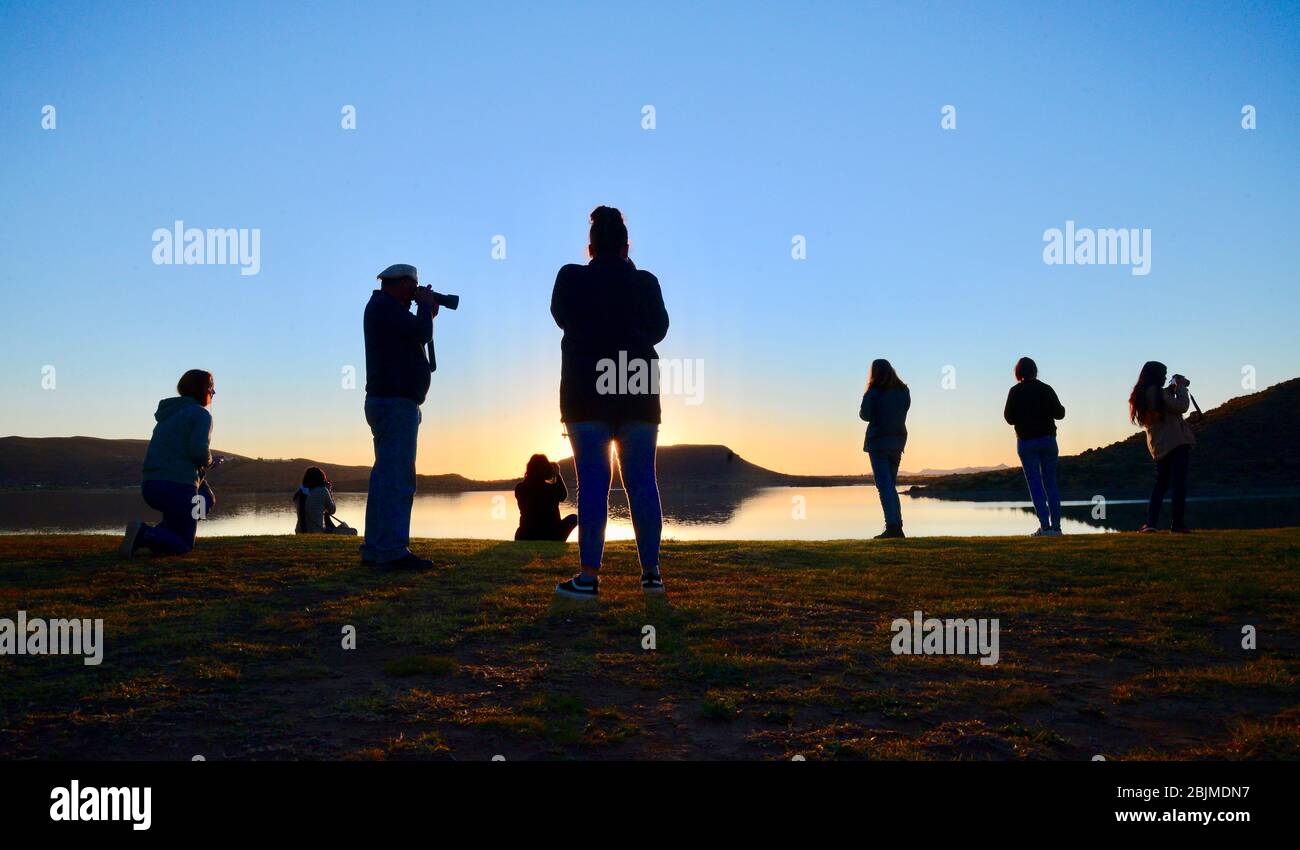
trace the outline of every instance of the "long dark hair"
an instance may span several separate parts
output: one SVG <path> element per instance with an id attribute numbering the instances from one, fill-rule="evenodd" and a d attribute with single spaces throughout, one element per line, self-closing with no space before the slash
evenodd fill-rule
<path id="1" fill-rule="evenodd" d="M 867 389 L 875 388 L 880 390 L 899 389 L 907 389 L 906 385 L 900 378 L 887 359 L 875 359 L 871 365 L 868 380 Z"/>
<path id="2" fill-rule="evenodd" d="M 299 528 L 303 527 L 306 496 L 304 489 L 309 490 L 319 486 L 329 486 L 329 481 L 323 470 L 315 465 L 305 470 L 302 481 L 302 489 L 295 491 L 292 497 L 297 511 Z"/>
<path id="3" fill-rule="evenodd" d="M 1156 361 L 1148 361 L 1143 366 L 1132 390 L 1128 402 L 1131 421 L 1136 425 L 1145 426 L 1159 419 L 1163 414 L 1163 396 L 1159 391 L 1165 382 L 1168 368 L 1163 363 Z M 1154 396 L 1156 407 L 1152 407 L 1150 400 Z M 1153 387 L 1158 391 L 1153 394 L 1148 391 Z"/>
<path id="4" fill-rule="evenodd" d="M 538 481 L 549 481 L 555 472 L 551 462 L 545 454 L 538 453 L 531 456 L 526 465 L 525 480 Z"/>
<path id="5" fill-rule="evenodd" d="M 620 256 L 625 253 L 629 243 L 628 231 L 622 214 L 617 208 L 602 205 L 595 208 L 590 214 L 589 245 L 589 253 L 591 257 L 606 255 Z"/>

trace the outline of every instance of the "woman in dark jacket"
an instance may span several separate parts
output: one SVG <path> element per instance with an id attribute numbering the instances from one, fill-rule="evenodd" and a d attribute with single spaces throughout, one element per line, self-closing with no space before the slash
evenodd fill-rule
<path id="1" fill-rule="evenodd" d="M 887 360 L 879 359 L 872 362 L 867 388 L 860 404 L 860 418 L 869 423 L 865 436 L 864 450 L 869 455 L 874 483 L 878 491 L 886 525 L 885 530 L 874 539 L 903 538 L 901 506 L 897 490 L 897 475 L 907 437 L 906 418 L 910 405 L 910 392 Z"/>
<path id="2" fill-rule="evenodd" d="M 641 584 L 647 593 L 663 593 L 658 560 L 663 522 L 655 472 L 655 460 L 660 411 L 658 359 L 654 346 L 666 336 L 669 321 L 656 276 L 637 268 L 628 257 L 628 233 L 620 211 L 601 205 L 591 212 L 588 250 L 591 260 L 587 265 L 567 264 L 558 273 L 552 294 L 551 314 L 563 333 L 560 409 L 573 449 L 577 476 L 580 573 L 557 586 L 557 595 L 589 599 L 597 598 L 612 475 L 609 445 L 617 444 L 621 476 L 629 501 L 642 573 Z"/>
<path id="3" fill-rule="evenodd" d="M 1052 387 L 1038 380 L 1036 363 L 1030 357 L 1021 357 L 1013 370 L 1018 383 L 1010 388 L 1004 408 L 1004 420 L 1014 427 L 1017 438 L 1017 450 L 1040 526 L 1031 536 L 1061 536 L 1061 500 L 1056 475 L 1059 452 L 1056 436 L 1056 421 L 1064 418 L 1065 411 Z"/>
<path id="4" fill-rule="evenodd" d="M 568 498 L 567 487 L 560 473 L 558 465 L 550 461 L 545 454 L 534 454 L 527 463 L 524 479 L 517 484 L 514 491 L 520 513 L 520 522 L 514 537 L 518 541 L 529 540 L 566 541 L 577 525 L 578 519 L 577 514 L 569 514 L 561 520 L 558 507 Z"/>

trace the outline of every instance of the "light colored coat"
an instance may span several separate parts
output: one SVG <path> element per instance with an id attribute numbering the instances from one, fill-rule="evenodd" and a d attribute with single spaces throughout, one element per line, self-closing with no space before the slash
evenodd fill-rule
<path id="1" fill-rule="evenodd" d="M 1186 388 L 1162 388 L 1150 387 L 1147 392 L 1149 406 L 1153 409 L 1160 409 L 1160 402 L 1163 402 L 1162 413 L 1152 418 L 1148 424 L 1144 425 L 1148 450 L 1154 459 L 1159 460 L 1179 446 L 1195 444 L 1195 437 L 1190 427 L 1183 418 L 1183 414 L 1189 409 L 1190 397 Z"/>

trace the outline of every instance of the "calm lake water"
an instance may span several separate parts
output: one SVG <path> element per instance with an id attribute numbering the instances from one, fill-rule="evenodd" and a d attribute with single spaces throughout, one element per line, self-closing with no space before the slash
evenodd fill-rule
<path id="1" fill-rule="evenodd" d="M 869 486 L 813 488 L 776 487 L 739 492 L 723 488 L 664 493 L 665 537 L 680 540 L 713 539 L 833 539 L 870 537 L 882 530 L 883 518 L 875 490 Z M 104 492 L 46 491 L 0 493 L 0 533 L 46 532 L 119 534 L 129 518 L 157 519 L 134 490 Z M 906 531 L 913 536 L 986 536 L 1027 534 L 1038 526 L 1028 502 L 969 502 L 901 496 Z M 519 517 L 511 491 L 416 496 L 412 522 L 413 536 L 511 539 Z M 199 536 L 291 534 L 295 523 L 295 510 L 287 495 L 218 492 L 217 509 L 199 527 Z M 1300 525 L 1300 497 L 1274 499 L 1192 500 L 1188 507 L 1189 523 L 1195 528 L 1226 528 Z M 1069 534 L 1135 530 L 1144 519 L 1145 502 L 1108 502 L 1105 519 L 1094 518 L 1091 502 L 1066 502 L 1062 529 Z M 617 490 L 611 495 L 612 515 L 607 534 L 609 540 L 633 538 L 624 494 Z M 356 528 L 364 525 L 365 494 L 337 494 L 338 516 Z M 571 503 L 563 507 L 565 513 L 577 510 Z M 1168 524 L 1168 505 L 1162 519 Z"/>

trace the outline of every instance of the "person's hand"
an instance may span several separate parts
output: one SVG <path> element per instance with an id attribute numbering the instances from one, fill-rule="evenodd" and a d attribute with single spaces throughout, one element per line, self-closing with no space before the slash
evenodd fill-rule
<path id="1" fill-rule="evenodd" d="M 1190 381 L 1185 377 L 1180 374 L 1175 374 L 1173 377 L 1173 382 L 1180 387 L 1186 387 L 1190 385 Z"/>
<path id="2" fill-rule="evenodd" d="M 433 291 L 431 286 L 417 286 L 413 295 L 413 299 L 417 304 L 436 306 L 436 302 L 434 300 Z"/>

